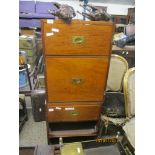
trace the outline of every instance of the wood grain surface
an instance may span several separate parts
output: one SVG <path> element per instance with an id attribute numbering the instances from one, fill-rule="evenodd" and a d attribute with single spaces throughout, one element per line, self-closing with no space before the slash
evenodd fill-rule
<path id="1" fill-rule="evenodd" d="M 44 27 L 43 32 L 43 36 L 45 45 L 45 54 L 48 55 L 109 55 L 111 51 L 111 40 L 113 32 L 113 28 L 112 23 L 105 24 L 105 22 L 99 22 L 100 24 L 95 23 L 90 21 L 85 23 L 84 22 L 80 22 L 74 21 L 70 24 L 64 24 L 60 22 L 57 21 L 52 24 L 47 24 L 45 21 L 43 24 Z M 84 43 L 77 44 L 73 43 L 73 39 L 76 35 L 76 37 L 81 37 L 81 35 L 84 39 Z"/>
<path id="2" fill-rule="evenodd" d="M 53 104 L 48 104 L 48 109 L 47 107 L 48 113 L 48 122 L 61 122 L 78 121 L 87 121 L 98 120 L 100 115 L 101 106 L 101 102 L 100 104 L 98 103 L 94 104 L 84 103 L 82 105 L 77 103 L 75 104 L 61 104 L 51 103 Z"/>
<path id="3" fill-rule="evenodd" d="M 46 68 L 47 92 L 48 92 L 48 102 L 53 102 L 84 101 L 102 101 L 103 99 L 106 82 L 107 75 L 108 69 L 108 64 L 109 60 L 108 57 L 103 57 L 105 56 L 99 57 L 67 57 L 64 56 L 60 57 L 46 57 L 46 62 L 45 60 Z M 73 81 L 75 79 L 79 79 L 82 81 L 78 84 L 74 84 Z"/>

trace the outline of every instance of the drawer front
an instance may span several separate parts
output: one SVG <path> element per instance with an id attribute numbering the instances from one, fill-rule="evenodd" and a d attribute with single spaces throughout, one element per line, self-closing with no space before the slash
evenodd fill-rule
<path id="1" fill-rule="evenodd" d="M 113 28 L 112 24 L 98 24 L 100 25 L 89 23 L 78 23 L 73 21 L 71 24 L 66 24 L 54 22 L 55 23 L 51 24 L 44 23 L 43 33 L 44 43 L 47 46 L 44 46 L 45 50 L 44 50 L 46 55 L 107 55 L 111 52 L 111 48 L 112 36 Z"/>
<path id="2" fill-rule="evenodd" d="M 99 57 L 67 57 L 63 56 L 65 57 L 46 57 L 46 62 L 45 60 L 46 68 L 46 79 L 48 102 L 58 102 L 79 101 L 102 101 L 103 99 L 104 92 L 107 79 L 108 65 L 109 61 L 108 57 L 103 56 Z"/>
<path id="3" fill-rule="evenodd" d="M 48 104 L 47 113 L 48 121 L 51 122 L 59 122 L 76 121 L 87 121 L 98 120 L 100 115 L 101 108 L 101 104 L 97 103 L 95 104 L 78 104 L 75 105 L 69 104 L 62 105 L 58 104 Z"/>

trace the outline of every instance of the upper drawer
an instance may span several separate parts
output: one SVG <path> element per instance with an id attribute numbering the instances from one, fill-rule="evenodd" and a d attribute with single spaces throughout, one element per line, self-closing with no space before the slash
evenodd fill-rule
<path id="1" fill-rule="evenodd" d="M 66 24 L 58 20 L 53 21 L 53 23 L 48 23 L 47 21 L 49 20 L 46 20 L 42 21 L 42 34 L 44 46 L 44 51 L 46 55 L 109 55 L 111 51 L 111 46 L 113 30 L 113 24 L 109 22 L 101 22 L 87 21 L 83 21 L 73 20 L 71 24 Z"/>

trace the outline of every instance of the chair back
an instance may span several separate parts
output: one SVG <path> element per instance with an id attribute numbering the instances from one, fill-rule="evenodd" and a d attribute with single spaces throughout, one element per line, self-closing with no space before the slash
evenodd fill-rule
<path id="1" fill-rule="evenodd" d="M 124 77 L 124 82 L 123 80 L 124 84 L 123 86 L 124 88 L 124 92 L 125 104 L 125 108 L 126 116 L 129 117 L 133 117 L 135 114 L 135 68 L 133 67 L 134 68 L 130 68 L 126 73 Z"/>
<path id="2" fill-rule="evenodd" d="M 108 76 L 106 91 L 121 91 L 122 89 L 123 78 L 125 74 L 128 69 L 128 63 L 125 58 L 122 58 L 124 57 L 117 55 L 113 54 L 111 55 L 110 64 Z"/>

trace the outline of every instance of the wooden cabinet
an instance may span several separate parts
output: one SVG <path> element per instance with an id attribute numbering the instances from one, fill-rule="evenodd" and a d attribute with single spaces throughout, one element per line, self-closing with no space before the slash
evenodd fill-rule
<path id="1" fill-rule="evenodd" d="M 56 122 L 60 124 L 63 123 L 63 127 L 68 126 L 68 128 L 79 122 L 90 122 L 89 124 L 92 122 L 91 128 L 85 129 L 85 125 L 79 126 L 83 129 L 76 130 L 76 126 L 73 133 L 77 136 L 83 136 L 85 135 L 90 136 L 94 135 L 97 131 L 97 124 L 100 116 L 101 106 L 103 102 L 104 98 L 104 91 L 105 91 L 110 59 L 112 38 L 113 30 L 113 24 L 110 22 L 105 22 L 87 21 L 73 20 L 71 24 L 64 23 L 60 20 L 51 21 L 49 20 L 42 20 L 42 35 L 44 51 L 45 69 L 46 88 L 47 96 L 47 111 L 46 109 L 48 138 L 57 137 L 61 137 L 63 134 L 65 137 L 74 136 L 70 132 L 70 130 L 65 130 L 57 131 L 60 129 L 55 130 L 50 128 L 51 124 Z"/>

